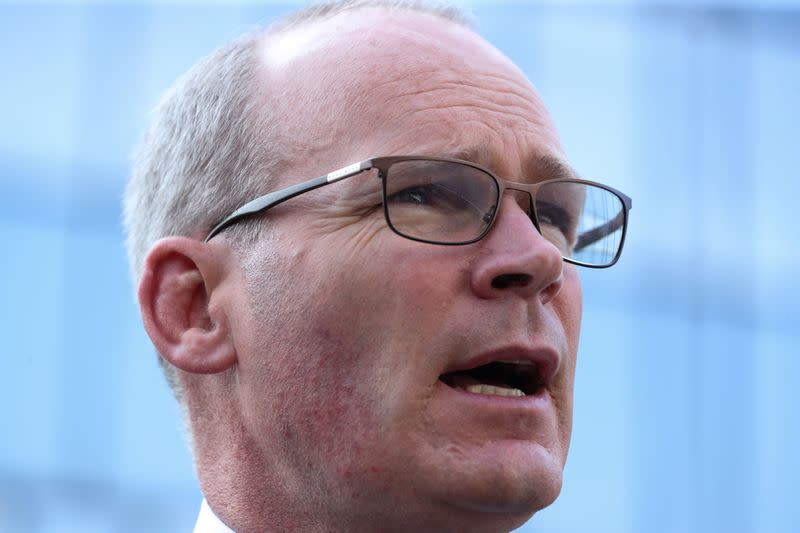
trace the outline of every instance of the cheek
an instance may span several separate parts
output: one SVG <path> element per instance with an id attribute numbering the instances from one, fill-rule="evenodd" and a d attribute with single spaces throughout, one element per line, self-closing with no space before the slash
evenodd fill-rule
<path id="1" fill-rule="evenodd" d="M 264 456 L 283 471 L 309 470 L 312 464 L 334 463 L 344 443 L 359 442 L 353 420 L 369 420 L 368 402 L 362 386 L 364 379 L 358 372 L 359 362 L 365 356 L 358 342 L 359 328 L 355 327 L 353 313 L 345 312 L 341 303 L 348 300 L 345 287 L 324 284 L 331 279 L 325 269 L 314 269 L 307 249 L 297 245 L 284 255 L 261 253 L 252 254 L 270 259 L 252 268 L 248 276 L 249 309 L 245 310 L 237 332 L 239 402 L 253 441 L 258 443 Z"/>
<path id="2" fill-rule="evenodd" d="M 350 478 L 361 479 L 377 464 L 368 450 L 375 437 L 374 428 L 380 427 L 378 411 L 366 377 L 358 369 L 365 354 L 352 346 L 345 345 L 330 331 L 321 327 L 305 330 L 299 344 L 296 338 L 273 338 L 272 348 L 262 355 L 271 358 L 260 367 L 258 375 L 242 385 L 244 397 L 248 399 L 248 425 L 256 440 L 262 445 L 262 453 L 289 479 L 303 479 L 302 485 L 316 487 L 322 492 L 340 488 L 341 483 L 349 484 L 351 492 L 359 490 L 357 484 L 349 482 Z"/>
<path id="3" fill-rule="evenodd" d="M 318 452 L 323 460 L 332 461 L 341 449 L 340 445 L 346 442 L 351 451 L 358 453 L 352 446 L 362 439 L 363 425 L 368 424 L 373 417 L 363 383 L 364 377 L 356 370 L 363 354 L 348 347 L 340 346 L 327 329 L 310 330 L 302 349 L 296 349 L 274 374 L 280 377 L 283 384 L 279 388 L 292 389 L 290 402 L 286 402 L 277 414 L 282 430 L 290 437 L 285 444 L 286 450 L 302 450 L 315 443 L 319 445 Z"/>
<path id="4" fill-rule="evenodd" d="M 351 481 L 351 487 L 357 487 L 356 479 L 379 481 L 383 470 L 381 446 L 389 433 L 404 427 L 403 414 L 409 410 L 407 404 L 412 365 L 404 357 L 418 352 L 426 334 L 420 331 L 420 313 L 428 315 L 442 304 L 425 299 L 427 288 L 412 288 L 413 281 L 428 280 L 432 272 L 419 272 L 413 277 L 407 273 L 410 269 L 383 259 L 379 253 L 352 263 L 341 256 L 335 262 L 328 256 L 324 268 L 311 268 L 315 263 L 313 254 L 295 250 L 298 259 L 283 267 L 295 279 L 307 280 L 302 286 L 283 282 L 260 287 L 257 307 L 247 328 L 255 334 L 247 344 L 240 370 L 240 382 L 248 423 L 256 439 L 263 443 L 263 453 L 283 463 L 283 468 L 319 482 L 320 472 L 327 472 L 324 478 Z M 426 327 L 437 327 L 424 321 Z"/>

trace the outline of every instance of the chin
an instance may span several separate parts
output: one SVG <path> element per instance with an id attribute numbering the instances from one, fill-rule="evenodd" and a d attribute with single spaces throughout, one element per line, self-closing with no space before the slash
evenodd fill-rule
<path id="1" fill-rule="evenodd" d="M 530 480 L 524 482 L 486 487 L 482 487 L 471 494 L 463 494 L 461 504 L 464 508 L 483 513 L 493 513 L 526 514 L 531 516 L 536 512 L 552 504 L 560 493 L 562 483 L 560 474 L 554 478 Z"/>
<path id="2" fill-rule="evenodd" d="M 521 526 L 537 512 L 551 505 L 557 498 L 561 490 L 563 477 L 561 463 L 550 457 L 543 457 L 535 464 L 492 464 L 474 465 L 473 475 L 459 480 L 451 479 L 451 483 L 445 497 L 446 504 L 451 509 L 456 508 L 462 511 L 461 515 L 469 526 L 465 529 L 459 525 L 458 531 L 508 531 Z"/>

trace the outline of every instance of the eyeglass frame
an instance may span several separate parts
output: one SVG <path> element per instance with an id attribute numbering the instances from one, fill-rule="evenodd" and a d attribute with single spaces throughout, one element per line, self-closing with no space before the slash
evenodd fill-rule
<path id="1" fill-rule="evenodd" d="M 620 213 L 622 217 L 621 224 L 616 221 L 619 215 L 605 224 L 591 231 L 605 230 L 608 226 L 622 227 L 622 233 L 616 254 L 609 263 L 600 265 L 583 262 L 562 256 L 562 260 L 571 264 L 592 268 L 607 268 L 615 265 L 621 255 L 626 236 L 629 212 L 632 208 L 632 199 L 623 193 L 610 186 L 596 182 L 577 178 L 556 178 L 529 184 L 508 181 L 497 176 L 489 170 L 475 163 L 459 159 L 429 156 L 386 156 L 366 159 L 346 166 L 319 177 L 293 185 L 268 193 L 246 203 L 232 212 L 210 230 L 204 242 L 208 242 L 225 229 L 244 218 L 262 213 L 296 196 L 357 175 L 376 168 L 382 184 L 382 201 L 385 221 L 392 231 L 402 237 L 414 241 L 447 246 L 467 245 L 479 241 L 485 237 L 493 226 L 498 216 L 500 203 L 506 190 L 513 190 L 528 193 L 532 202 L 532 208 L 529 216 L 537 231 L 542 235 L 537 218 L 535 206 L 535 195 L 539 188 L 548 183 L 561 182 L 588 185 L 603 189 L 616 195 L 622 202 L 623 208 Z M 429 161 L 462 164 L 485 173 L 494 180 L 497 186 L 497 205 L 488 224 L 478 237 L 466 241 L 450 242 L 433 241 L 406 235 L 395 228 L 388 213 L 387 190 L 386 182 L 389 169 L 393 164 L 405 161 Z"/>

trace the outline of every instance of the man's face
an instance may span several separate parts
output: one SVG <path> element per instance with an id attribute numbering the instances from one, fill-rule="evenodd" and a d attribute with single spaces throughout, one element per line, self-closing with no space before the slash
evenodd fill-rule
<path id="1" fill-rule="evenodd" d="M 267 235 L 243 262 L 246 280 L 231 321 L 238 358 L 238 400 L 247 437 L 267 474 L 282 481 L 284 491 L 306 500 L 310 511 L 323 508 L 357 523 L 360 517 L 380 517 L 413 526 L 414 516 L 462 529 L 516 526 L 557 497 L 571 429 L 572 388 L 581 312 L 580 286 L 576 271 L 539 235 L 511 194 L 502 200 L 496 225 L 481 242 L 463 246 L 438 246 L 406 240 L 389 230 L 381 210 L 380 181 L 371 172 L 292 199 L 266 214 Z M 557 135 L 540 100 L 523 76 L 499 53 L 466 29 L 426 15 L 365 10 L 296 31 L 264 47 L 269 93 L 263 102 L 284 118 L 287 169 L 274 188 L 305 180 L 375 155 L 468 156 L 506 179 L 525 183 L 547 179 L 537 161 L 547 157 L 563 159 Z M 511 362 L 490 378 L 476 369 L 495 361 Z M 499 392 L 523 388 L 525 396 L 503 396 Z M 483 382 L 501 387 L 480 392 L 473 385 Z"/>

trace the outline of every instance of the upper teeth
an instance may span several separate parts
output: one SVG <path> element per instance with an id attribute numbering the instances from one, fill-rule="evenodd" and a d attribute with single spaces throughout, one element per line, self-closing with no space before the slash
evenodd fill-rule
<path id="1" fill-rule="evenodd" d="M 524 392 L 518 389 L 502 387 L 484 384 L 470 384 L 463 388 L 468 392 L 479 394 L 495 395 L 509 397 L 516 397 L 525 396 Z"/>

